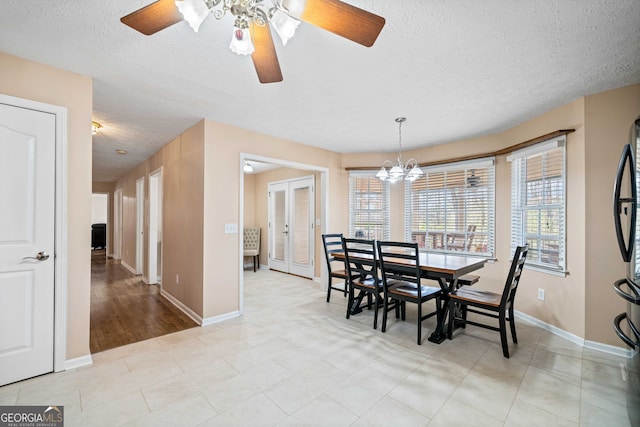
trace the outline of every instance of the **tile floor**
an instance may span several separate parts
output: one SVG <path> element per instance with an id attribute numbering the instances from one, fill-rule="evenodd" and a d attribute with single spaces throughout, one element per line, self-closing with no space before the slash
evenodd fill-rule
<path id="1" fill-rule="evenodd" d="M 414 311 L 409 311 L 406 323 L 391 318 L 386 334 L 372 329 L 372 313 L 368 311 L 345 320 L 345 299 L 336 292 L 328 305 L 318 283 L 261 269 L 258 273 L 245 272 L 244 316 L 211 326 L 195 328 L 95 354 L 93 365 L 0 387 L 0 405 L 64 405 L 66 426 L 369 426 L 575 426 L 629 426 L 625 404 L 625 386 L 620 373 L 620 358 L 582 348 L 520 320 L 517 324 L 520 344 L 511 347 L 512 358 L 503 358 L 497 333 L 471 327 L 438 346 L 427 341 L 417 347 Z M 424 322 L 425 330 L 432 330 L 436 319 Z"/>

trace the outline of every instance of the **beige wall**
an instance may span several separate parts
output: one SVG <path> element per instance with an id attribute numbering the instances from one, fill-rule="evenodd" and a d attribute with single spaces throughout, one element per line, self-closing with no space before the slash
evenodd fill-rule
<path id="1" fill-rule="evenodd" d="M 613 293 L 612 286 L 614 281 L 624 277 L 626 273 L 626 266 L 623 262 L 615 238 L 612 209 L 612 192 L 614 179 L 623 146 L 632 142 L 633 123 L 640 115 L 640 85 L 635 85 L 585 97 L 586 190 L 585 256 L 586 272 L 585 300 L 586 317 L 585 321 L 586 339 L 613 345 L 620 345 L 620 341 L 612 332 L 612 318 L 626 309 L 624 301 L 618 297 L 612 297 Z"/>
<path id="2" fill-rule="evenodd" d="M 92 184 L 92 193 L 106 194 L 108 202 L 107 207 L 107 227 L 106 231 L 107 243 L 107 256 L 111 257 L 113 254 L 113 230 L 114 200 L 115 182 L 100 182 L 94 181 Z"/>
<path id="3" fill-rule="evenodd" d="M 91 150 L 92 82 L 90 78 L 29 61 L 21 58 L 0 53 L 0 93 L 63 107 L 67 109 L 67 220 L 67 266 L 67 339 L 66 358 L 71 359 L 90 354 L 89 347 L 90 262 L 90 243 L 92 154 Z"/>
<path id="4" fill-rule="evenodd" d="M 162 289 L 177 299 L 198 316 L 203 317 L 203 293 L 202 281 L 203 263 L 202 253 L 203 219 L 203 160 L 204 122 L 200 122 L 162 148 L 152 156 L 119 179 L 116 184 L 116 188 L 123 188 L 123 248 L 122 261 L 135 269 L 136 259 L 136 181 L 141 178 L 145 179 L 144 216 L 144 235 L 149 236 L 149 174 L 162 167 L 163 176 L 163 252 Z M 143 276 L 147 277 L 148 252 L 145 241 L 144 271 Z M 175 279 L 179 274 L 179 284 Z"/>

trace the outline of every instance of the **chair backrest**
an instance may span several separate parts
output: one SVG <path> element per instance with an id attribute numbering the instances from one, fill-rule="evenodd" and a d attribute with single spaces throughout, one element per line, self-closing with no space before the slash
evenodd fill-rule
<path id="1" fill-rule="evenodd" d="M 345 261 L 347 273 L 351 282 L 353 281 L 355 273 L 359 276 L 361 281 L 372 280 L 372 283 L 377 283 L 379 278 L 378 273 L 378 264 L 376 251 L 375 240 L 371 240 L 351 238 L 342 238 L 342 246 L 345 256 Z"/>
<path id="2" fill-rule="evenodd" d="M 529 247 L 526 243 L 524 246 L 518 246 L 516 249 L 503 292 L 500 305 L 503 308 L 508 307 L 513 303 L 526 259 Z"/>
<path id="3" fill-rule="evenodd" d="M 323 234 L 322 237 L 324 247 L 328 270 L 329 274 L 333 273 L 332 272 L 332 262 L 336 262 L 333 256 L 334 253 L 343 251 L 342 244 L 343 234 L 334 233 L 332 234 Z M 346 263 L 342 264 L 346 266 Z"/>
<path id="4" fill-rule="evenodd" d="M 419 258 L 419 248 L 417 243 L 384 241 L 377 241 L 378 255 L 383 282 L 383 286 L 386 288 L 390 279 L 400 280 L 415 283 L 418 287 L 419 295 L 420 293 L 420 280 L 421 276 Z"/>
<path id="5" fill-rule="evenodd" d="M 260 227 L 248 227 L 243 229 L 243 246 L 244 250 L 259 250 L 260 246 Z"/>

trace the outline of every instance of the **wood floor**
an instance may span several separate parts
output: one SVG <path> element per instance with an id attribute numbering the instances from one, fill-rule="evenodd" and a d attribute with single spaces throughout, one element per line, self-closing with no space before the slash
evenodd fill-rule
<path id="1" fill-rule="evenodd" d="M 105 258 L 105 250 L 93 250 L 92 256 L 91 300 L 90 317 L 90 352 L 94 353 L 198 326 L 195 322 L 160 295 L 160 285 L 146 285 L 139 276 L 133 275 L 117 261 Z"/>

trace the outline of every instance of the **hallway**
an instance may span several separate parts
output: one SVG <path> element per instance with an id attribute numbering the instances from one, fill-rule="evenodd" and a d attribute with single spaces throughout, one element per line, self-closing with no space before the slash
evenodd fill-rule
<path id="1" fill-rule="evenodd" d="M 146 285 L 139 276 L 133 275 L 116 260 L 106 258 L 104 250 L 93 250 L 91 258 L 91 297 L 90 320 L 90 350 L 91 354 L 198 326 L 193 320 L 160 295 L 160 285 Z"/>

